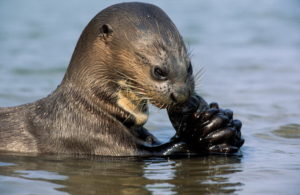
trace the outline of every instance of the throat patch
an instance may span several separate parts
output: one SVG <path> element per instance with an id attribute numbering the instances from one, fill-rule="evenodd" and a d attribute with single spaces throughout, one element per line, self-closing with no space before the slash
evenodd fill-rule
<path id="1" fill-rule="evenodd" d="M 149 112 L 148 109 L 147 102 L 146 100 L 142 100 L 135 95 L 134 93 L 127 90 L 120 90 L 118 93 L 118 98 L 117 105 L 132 115 L 135 120 L 135 124 L 138 125 L 142 125 L 146 123 L 148 119 Z"/>

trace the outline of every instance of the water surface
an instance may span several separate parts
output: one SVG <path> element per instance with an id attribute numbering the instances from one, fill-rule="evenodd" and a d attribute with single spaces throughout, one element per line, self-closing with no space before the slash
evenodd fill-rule
<path id="1" fill-rule="evenodd" d="M 176 159 L 152 158 L 148 159 L 130 158 L 95 158 L 91 159 L 59 156 L 35 156 L 15 154 L 0 154 L 0 194 L 99 194 L 103 193 L 126 194 L 249 194 L 300 194 L 300 74 L 300 2 L 296 0 L 262 0 L 256 3 L 250 0 L 238 1 L 194 0 L 192 1 L 150 1 L 165 10 L 177 26 L 192 53 L 192 61 L 195 70 L 206 69 L 202 79 L 197 82 L 197 90 L 208 102 L 217 101 L 221 106 L 233 109 L 236 117 L 243 121 L 243 132 L 246 142 L 241 151 L 242 156 L 212 156 Z M 20 1 L 1 0 L 0 7 L 0 107 L 12 106 L 34 101 L 51 93 L 61 81 L 80 33 L 89 20 L 100 10 L 119 1 L 74 1 L 70 2 L 56 0 L 47 2 L 34 0 Z M 165 112 L 152 108 L 147 126 L 160 140 L 166 141 L 175 133 Z"/>

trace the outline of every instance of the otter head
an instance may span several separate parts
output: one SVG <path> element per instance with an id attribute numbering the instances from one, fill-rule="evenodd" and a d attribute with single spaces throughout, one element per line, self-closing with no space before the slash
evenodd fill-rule
<path id="1" fill-rule="evenodd" d="M 105 9 L 93 18 L 84 31 L 77 45 L 67 72 L 66 78 L 77 80 L 84 77 L 80 82 L 87 87 L 102 93 L 101 98 L 108 94 L 115 103 L 127 111 L 136 116 L 146 112 L 145 105 L 150 102 L 161 108 L 165 108 L 177 104 L 184 103 L 194 91 L 194 82 L 191 63 L 184 43 L 176 27 L 168 16 L 159 8 L 151 4 L 139 3 L 122 3 L 111 6 Z M 80 55 L 77 53 L 80 49 Z"/>

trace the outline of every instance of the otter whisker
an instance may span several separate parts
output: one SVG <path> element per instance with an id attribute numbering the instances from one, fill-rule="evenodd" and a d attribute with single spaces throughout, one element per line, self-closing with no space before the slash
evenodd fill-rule
<path id="1" fill-rule="evenodd" d="M 144 92 L 145 90 L 145 89 L 132 85 L 131 85 L 127 83 L 126 82 L 126 86 L 134 90 L 134 89 L 138 89 L 140 91 Z"/>
<path id="2" fill-rule="evenodd" d="M 130 119 L 131 115 L 128 115 L 123 122 L 124 123 L 128 121 Z"/>
<path id="3" fill-rule="evenodd" d="M 201 82 L 200 81 L 203 77 L 205 70 L 204 68 L 200 68 L 194 75 L 195 90 L 196 91 L 198 91 L 200 86 L 199 85 Z"/>
<path id="4" fill-rule="evenodd" d="M 125 81 L 129 81 L 125 84 L 135 89 L 140 89 L 138 90 L 144 91 L 145 89 L 141 86 L 144 86 L 138 82 L 137 79 L 132 78 L 124 73 L 119 71 L 117 71 L 118 75 L 119 73 L 121 77 L 124 78 Z M 134 86 L 129 84 L 129 83 L 133 83 L 139 85 L 139 86 L 134 85 Z M 140 85 L 141 87 L 139 87 Z"/>
<path id="5" fill-rule="evenodd" d="M 204 68 L 200 68 L 194 75 L 195 82 L 198 81 L 200 81 L 200 78 L 201 80 L 205 72 L 205 69 Z"/>
<path id="6" fill-rule="evenodd" d="M 119 76 L 121 76 L 126 79 L 129 80 L 134 81 L 135 83 L 135 79 L 134 79 L 128 75 L 120 71 L 116 70 L 117 73 L 121 75 Z"/>

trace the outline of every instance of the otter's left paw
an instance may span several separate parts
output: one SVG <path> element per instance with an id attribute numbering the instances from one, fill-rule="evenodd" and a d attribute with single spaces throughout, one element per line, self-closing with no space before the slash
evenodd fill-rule
<path id="1" fill-rule="evenodd" d="M 188 130 L 189 128 L 192 138 L 189 142 L 191 146 L 192 150 L 197 152 L 218 153 L 233 153 L 237 152 L 244 142 L 244 140 L 241 136 L 241 129 L 242 125 L 241 121 L 237 120 L 233 120 L 233 111 L 226 109 L 220 109 L 217 103 L 213 103 L 209 105 L 209 109 L 203 112 L 197 112 L 193 113 L 193 117 L 190 117 Z"/>

